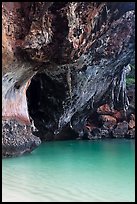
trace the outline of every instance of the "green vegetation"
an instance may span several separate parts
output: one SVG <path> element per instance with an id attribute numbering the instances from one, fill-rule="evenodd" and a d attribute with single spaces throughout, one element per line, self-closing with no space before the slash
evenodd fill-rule
<path id="1" fill-rule="evenodd" d="M 131 65 L 130 63 L 131 70 L 129 74 L 126 79 L 127 85 L 135 84 L 135 65 Z"/>
<path id="2" fill-rule="evenodd" d="M 126 83 L 127 81 L 127 85 L 135 84 L 135 78 L 127 78 Z"/>

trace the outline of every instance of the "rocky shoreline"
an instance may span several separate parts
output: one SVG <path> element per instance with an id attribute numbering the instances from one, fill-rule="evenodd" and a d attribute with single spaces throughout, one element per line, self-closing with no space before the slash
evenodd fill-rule
<path id="1" fill-rule="evenodd" d="M 41 141 L 76 139 L 127 138 L 131 139 L 135 137 L 135 117 L 134 92 L 132 88 L 127 91 L 126 86 L 126 77 L 131 69 L 130 64 L 133 64 L 135 51 L 135 2 L 51 2 L 3 2 L 2 5 L 2 103 L 2 153 L 3 157 L 18 156 L 32 151 L 40 145 Z"/>
<path id="2" fill-rule="evenodd" d="M 85 131 L 88 133 L 84 135 L 89 139 L 93 139 L 110 138 L 121 138 L 134 139 L 135 137 L 135 115 L 132 113 L 130 114 L 125 118 L 123 111 L 114 110 L 112 111 L 109 106 L 108 104 L 105 104 L 103 105 L 97 109 L 96 116 L 96 122 L 95 120 L 92 116 L 90 117 L 89 118 L 87 123 L 85 127 Z"/>
<path id="3" fill-rule="evenodd" d="M 95 139 L 114 138 L 116 138 L 135 139 L 135 84 L 132 84 L 127 86 L 127 96 L 129 100 L 129 104 L 128 109 L 126 112 L 122 109 L 118 110 L 118 107 L 117 109 L 111 108 L 112 107 L 108 104 L 104 104 L 97 108 L 97 109 L 88 119 L 84 129 L 85 133 L 83 137 L 78 137 L 78 139 L 91 139 L 89 140 Z"/>
<path id="4" fill-rule="evenodd" d="M 89 140 L 112 139 L 135 139 L 135 115 L 133 111 L 129 109 L 126 116 L 125 115 L 123 110 L 118 110 L 113 109 L 113 111 L 108 104 L 103 104 L 88 118 L 86 123 L 83 127 L 83 135 L 80 135 L 76 132 L 69 126 L 66 126 L 58 135 L 51 133 L 46 134 L 38 131 L 31 125 L 24 125 L 19 122 L 15 120 L 3 120 L 2 137 L 2 156 L 3 158 L 19 156 L 23 154 L 30 153 L 42 143 L 40 142 L 44 142 L 56 140 Z"/>
<path id="5" fill-rule="evenodd" d="M 3 126 L 2 131 L 2 156 L 3 158 L 19 156 L 26 153 L 30 153 L 32 151 L 41 144 L 41 142 L 40 138 L 37 137 L 32 134 L 31 127 L 20 123 L 15 120 L 3 120 L 2 123 Z"/>

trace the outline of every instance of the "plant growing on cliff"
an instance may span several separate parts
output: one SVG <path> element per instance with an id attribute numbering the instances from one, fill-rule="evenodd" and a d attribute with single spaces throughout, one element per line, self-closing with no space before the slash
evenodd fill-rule
<path id="1" fill-rule="evenodd" d="M 131 70 L 129 74 L 129 76 L 128 74 L 126 80 L 127 86 L 130 85 L 135 84 L 135 65 L 130 64 Z"/>

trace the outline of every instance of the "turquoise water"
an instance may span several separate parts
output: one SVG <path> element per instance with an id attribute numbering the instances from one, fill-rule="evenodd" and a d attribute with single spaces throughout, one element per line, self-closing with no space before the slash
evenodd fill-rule
<path id="1" fill-rule="evenodd" d="M 101 202 L 135 202 L 135 153 L 134 140 L 102 140 L 100 141 L 64 141 L 48 142 L 42 145 L 30 154 L 18 158 L 4 159 L 2 162 L 2 201 L 13 202 L 19 201 L 20 202 L 49 202 L 51 201 L 56 202 L 60 201 L 61 202 Z"/>

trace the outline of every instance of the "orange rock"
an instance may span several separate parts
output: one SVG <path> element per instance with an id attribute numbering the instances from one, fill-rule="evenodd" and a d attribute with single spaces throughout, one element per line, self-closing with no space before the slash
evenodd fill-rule
<path id="1" fill-rule="evenodd" d="M 135 127 L 135 121 L 134 120 L 130 120 L 128 124 L 129 128 L 131 128 L 131 129 Z"/>
<path id="2" fill-rule="evenodd" d="M 17 89 L 15 93 L 14 90 L 14 85 L 12 89 L 6 90 L 5 86 L 4 88 L 3 86 L 3 95 L 4 95 L 2 99 L 2 119 L 15 119 L 21 123 L 29 125 L 30 124 L 31 124 L 28 111 L 27 104 L 26 91 L 31 81 L 30 78 L 18 91 Z"/>
<path id="3" fill-rule="evenodd" d="M 135 121 L 135 116 L 136 115 L 132 114 L 130 115 L 130 119 Z"/>
<path id="4" fill-rule="evenodd" d="M 130 116 L 129 125 L 128 123 L 129 129 L 135 128 L 135 116 L 136 115 L 132 114 Z"/>
<path id="5" fill-rule="evenodd" d="M 102 114 L 108 114 L 112 112 L 112 110 L 111 110 L 109 105 L 107 104 L 105 104 L 101 106 L 97 109 L 97 113 Z"/>
<path id="6" fill-rule="evenodd" d="M 120 111 L 115 110 L 113 116 L 113 117 L 117 119 L 117 121 L 118 121 L 122 120 L 123 116 L 122 112 Z"/>
<path id="7" fill-rule="evenodd" d="M 117 122 L 116 118 L 112 117 L 114 116 L 106 115 L 101 115 L 100 118 L 103 122 L 110 122 L 114 124 L 118 123 Z"/>
<path id="8" fill-rule="evenodd" d="M 114 125 L 116 125 L 117 121 L 116 118 L 112 117 L 114 116 L 106 115 L 100 115 L 99 119 L 100 119 L 103 124 L 103 126 L 109 129 L 113 129 Z"/>
<path id="9" fill-rule="evenodd" d="M 128 125 L 130 129 L 134 128 L 135 126 L 135 121 L 134 120 L 130 120 Z"/>
<path id="10" fill-rule="evenodd" d="M 91 131 L 95 128 L 97 127 L 93 124 L 87 123 L 85 127 L 87 129 L 89 130 L 87 131 Z"/>

